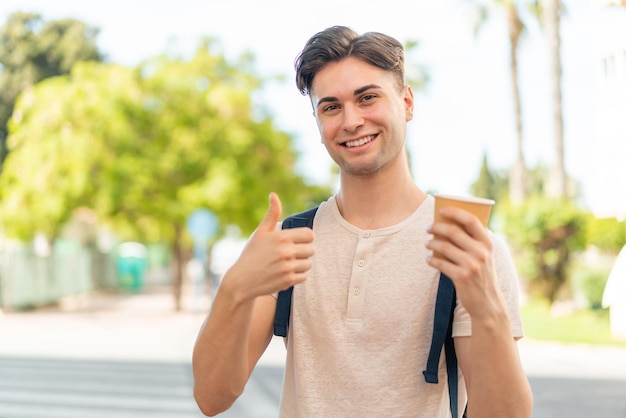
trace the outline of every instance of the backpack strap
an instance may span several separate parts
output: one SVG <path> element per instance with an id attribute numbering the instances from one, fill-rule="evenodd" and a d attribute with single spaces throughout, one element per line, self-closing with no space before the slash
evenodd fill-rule
<path id="1" fill-rule="evenodd" d="M 276 311 L 274 325 L 274 335 L 283 337 L 287 337 L 288 328 L 290 317 L 293 286 L 278 293 Z M 306 227 L 313 228 L 313 221 L 318 208 L 318 206 L 305 212 L 286 218 L 282 224 L 282 229 L 286 229 L 302 227 Z"/>
<path id="2" fill-rule="evenodd" d="M 457 360 L 452 333 L 452 326 L 454 315 L 454 311 L 456 304 L 456 294 L 454 285 L 449 277 L 441 272 L 440 277 L 435 306 L 433 333 L 430 350 L 427 362 L 427 368 L 423 372 L 426 382 L 436 384 L 438 383 L 438 366 L 442 349 L 445 348 L 446 358 L 446 365 L 448 381 L 448 388 L 452 418 L 458 418 L 458 375 Z"/>

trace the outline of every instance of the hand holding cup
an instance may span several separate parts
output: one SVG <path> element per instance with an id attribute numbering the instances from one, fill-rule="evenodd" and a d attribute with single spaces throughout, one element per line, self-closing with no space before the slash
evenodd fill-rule
<path id="1" fill-rule="evenodd" d="M 484 227 L 487 227 L 493 205 L 496 204 L 494 200 L 470 196 L 458 196 L 442 194 L 435 194 L 435 210 L 434 221 L 451 224 L 454 222 L 448 218 L 441 216 L 440 210 L 445 207 L 455 207 L 471 213 L 478 218 Z M 436 238 L 443 241 L 449 241 L 447 238 L 435 235 Z M 435 251 L 432 255 L 442 258 L 446 258 Z"/>

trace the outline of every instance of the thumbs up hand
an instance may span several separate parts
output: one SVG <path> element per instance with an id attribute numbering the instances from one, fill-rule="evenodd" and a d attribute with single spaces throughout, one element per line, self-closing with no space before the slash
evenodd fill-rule
<path id="1" fill-rule="evenodd" d="M 267 212 L 264 218 L 259 225 L 255 233 L 259 231 L 263 231 L 268 233 L 275 232 L 277 223 L 280 221 L 282 213 L 282 205 L 280 200 L 276 193 L 271 192 L 269 198 L 269 207 Z"/>
<path id="2" fill-rule="evenodd" d="M 230 285 L 232 290 L 243 291 L 242 296 L 246 298 L 252 298 L 263 295 L 268 295 L 302 282 L 306 279 L 306 273 L 312 266 L 311 258 L 314 252 L 313 242 L 315 233 L 308 227 L 281 230 L 276 227 L 281 218 L 282 212 L 282 207 L 279 197 L 274 193 L 270 193 L 269 208 L 266 215 L 248 241 L 239 258 L 226 274 L 221 283 Z"/>

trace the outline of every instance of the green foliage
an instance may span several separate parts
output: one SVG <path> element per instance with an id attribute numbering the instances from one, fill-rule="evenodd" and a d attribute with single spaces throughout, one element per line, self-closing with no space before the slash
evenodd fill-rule
<path id="1" fill-rule="evenodd" d="M 7 123 L 12 114 L 16 98 L 26 88 L 31 87 L 43 79 L 69 73 L 74 63 L 88 60 L 101 61 L 103 57 L 97 48 L 95 40 L 99 30 L 87 26 L 82 22 L 72 19 L 65 19 L 45 22 L 38 14 L 17 12 L 11 15 L 0 31 L 0 165 L 5 157 L 5 141 L 8 134 Z"/>
<path id="2" fill-rule="evenodd" d="M 492 199 L 498 202 L 506 196 L 508 184 L 508 179 L 505 174 L 493 170 L 489 167 L 487 155 L 484 153 L 482 162 L 478 178 L 471 186 L 471 193 L 476 196 Z"/>
<path id="3" fill-rule="evenodd" d="M 477 178 L 471 186 L 471 193 L 476 196 L 480 196 L 490 198 L 499 202 L 503 202 L 509 200 L 509 183 L 510 171 L 508 168 L 500 169 L 495 169 L 489 166 L 487 155 L 485 152 Z M 526 177 L 527 188 L 528 192 L 531 196 L 544 194 L 544 182 L 549 174 L 548 168 L 542 164 L 538 164 L 534 167 L 527 170 Z"/>
<path id="4" fill-rule="evenodd" d="M 0 215 L 8 235 L 28 240 L 39 230 L 54 238 L 77 207 L 88 207 L 127 239 L 137 239 L 147 242 L 174 242 L 188 215 L 198 207 L 208 208 L 218 216 L 222 230 L 229 224 L 237 224 L 244 234 L 251 232 L 266 211 L 269 191 L 277 191 L 283 200 L 286 213 L 316 204 L 328 192 L 326 188 L 308 185 L 293 171 L 297 156 L 288 135 L 277 130 L 268 116 L 260 115 L 251 102 L 252 93 L 264 83 L 255 76 L 250 55 L 233 64 L 212 50 L 213 44 L 207 40 L 190 60 L 162 57 L 148 61 L 134 70 L 115 65 L 81 63 L 74 66 L 70 75 L 48 79 L 23 94 L 18 101 L 11 124 L 10 146 L 12 150 L 0 179 Z"/>
<path id="5" fill-rule="evenodd" d="M 407 40 L 404 45 L 405 53 L 405 77 L 406 81 L 415 91 L 424 90 L 428 85 L 430 81 L 430 77 L 428 68 L 422 64 L 418 64 L 419 61 L 417 56 L 419 45 L 419 41 L 412 39 L 414 40 Z"/>
<path id="6" fill-rule="evenodd" d="M 587 308 L 598 310 L 602 308 L 602 302 L 604 291 L 610 272 L 604 270 L 598 269 L 580 268 L 572 274 L 572 281 L 575 288 L 580 291 L 587 304 Z"/>
<path id="7" fill-rule="evenodd" d="M 567 282 L 568 272 L 574 253 L 586 248 L 585 230 L 586 216 L 573 202 L 536 196 L 528 199 L 522 204 L 509 206 L 504 210 L 504 231 L 517 251 L 520 271 L 528 280 L 530 291 L 547 299 L 550 303 L 554 302 L 561 287 Z"/>
<path id="8" fill-rule="evenodd" d="M 591 214 L 589 215 L 587 232 L 589 245 L 592 245 L 603 251 L 616 255 L 626 244 L 626 222 L 613 218 L 597 218 Z"/>
<path id="9" fill-rule="evenodd" d="M 527 185 L 530 196 L 541 196 L 546 193 L 545 188 L 546 188 L 545 184 L 546 180 L 550 177 L 550 170 L 544 163 L 539 163 L 534 167 L 527 171 Z"/>
<path id="10" fill-rule="evenodd" d="M 99 166 L 113 165 L 118 161 L 120 168 L 124 167 L 123 158 L 115 159 L 106 149 L 116 141 L 131 141 L 133 137 L 132 130 L 122 115 L 123 103 L 139 99 L 139 93 L 127 71 L 121 67 L 86 64 L 77 66 L 71 77 L 58 77 L 49 79 L 35 87 L 27 90 L 18 100 L 11 124 L 12 134 L 9 138 L 8 144 L 12 151 L 6 161 L 0 180 L 0 191 L 2 195 L 2 218 L 7 234 L 29 240 L 38 231 L 44 232 L 50 237 L 55 237 L 73 210 L 83 205 L 99 207 L 97 192 L 102 193 L 95 172 Z M 88 204 L 90 200 L 96 200 L 92 206 Z"/>

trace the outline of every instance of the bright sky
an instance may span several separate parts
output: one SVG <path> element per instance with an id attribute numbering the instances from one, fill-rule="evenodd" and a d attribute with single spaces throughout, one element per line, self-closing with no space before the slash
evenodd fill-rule
<path id="1" fill-rule="evenodd" d="M 306 176 L 317 181 L 327 180 L 330 163 L 318 135 L 308 100 L 300 95 L 293 82 L 293 60 L 309 37 L 328 26 L 339 24 L 350 26 L 360 32 L 371 30 L 385 32 L 401 40 L 416 39 L 420 41 L 417 57 L 430 70 L 431 82 L 427 91 L 418 93 L 415 119 L 411 122 L 408 141 L 417 182 L 424 190 L 463 194 L 469 193 L 469 185 L 476 179 L 483 153 L 487 151 L 491 167 L 506 167 L 513 163 L 515 145 L 508 63 L 507 33 L 503 13 L 495 14 L 489 24 L 474 38 L 468 3 L 462 0 L 386 0 L 319 0 L 305 5 L 291 0 L 247 0 L 213 1 L 179 0 L 175 2 L 136 0 L 93 2 L 78 0 L 1 0 L 0 17 L 3 24 L 11 11 L 40 12 L 46 20 L 73 17 L 100 28 L 99 45 L 112 61 L 132 66 L 144 59 L 168 50 L 191 51 L 202 35 L 218 38 L 230 56 L 247 49 L 255 53 L 260 74 L 286 74 L 287 82 L 283 85 L 272 85 L 262 97 L 265 106 L 271 110 L 280 128 L 294 134 L 302 156 L 301 169 Z M 564 97 L 566 169 L 582 184 L 587 204 L 603 205 L 591 191 L 602 181 L 589 166 L 596 152 L 597 89 L 596 80 L 600 68 L 601 47 L 611 37 L 626 39 L 626 10 L 608 9 L 597 0 L 569 0 L 567 16 L 562 20 L 563 93 Z M 552 165 L 553 153 L 548 51 L 538 24 L 529 21 L 527 35 L 521 45 L 520 72 L 523 106 L 525 152 L 528 163 L 533 165 L 540 161 Z M 620 211 L 626 215 L 626 201 Z"/>

